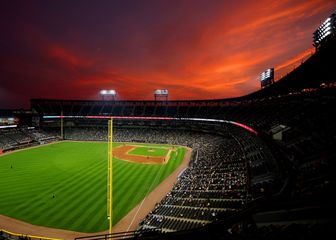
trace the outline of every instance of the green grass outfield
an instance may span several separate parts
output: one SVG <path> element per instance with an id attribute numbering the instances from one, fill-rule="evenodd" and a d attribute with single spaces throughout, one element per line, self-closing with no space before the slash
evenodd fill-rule
<path id="1" fill-rule="evenodd" d="M 97 142 L 62 142 L 21 151 L 6 155 L 0 157 L 0 214 L 4 215 L 37 225 L 83 232 L 96 232 L 108 229 L 106 204 L 107 186 L 107 143 Z M 177 153 L 171 154 L 171 160 L 166 164 L 142 164 L 113 159 L 113 223 L 115 224 L 132 209 L 153 189 L 180 165 L 184 157 L 186 149 L 182 147 L 177 147 Z M 140 148 L 140 153 L 147 152 L 146 148 Z M 166 153 L 165 148 L 159 148 L 162 153 Z M 147 146 L 161 146 L 151 144 Z M 160 145 L 166 148 L 167 145 Z"/>

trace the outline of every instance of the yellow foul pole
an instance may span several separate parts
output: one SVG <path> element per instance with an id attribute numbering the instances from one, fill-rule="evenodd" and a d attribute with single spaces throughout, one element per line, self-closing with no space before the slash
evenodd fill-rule
<path id="1" fill-rule="evenodd" d="M 61 111 L 61 140 L 65 139 L 64 138 L 64 128 L 63 130 L 64 127 L 63 120 L 64 122 L 63 117 L 63 111 Z"/>
<path id="2" fill-rule="evenodd" d="M 108 184 L 107 182 L 108 189 L 107 194 L 108 192 L 107 201 L 107 210 L 109 229 L 109 234 L 112 234 L 113 211 L 113 203 L 112 196 L 113 192 L 112 183 L 112 169 L 113 149 L 112 145 L 113 141 L 113 118 L 111 118 L 108 122 Z"/>

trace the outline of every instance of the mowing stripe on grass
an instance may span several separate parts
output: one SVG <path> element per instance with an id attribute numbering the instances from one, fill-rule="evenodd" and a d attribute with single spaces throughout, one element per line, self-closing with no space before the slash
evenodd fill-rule
<path id="1" fill-rule="evenodd" d="M 107 229 L 106 202 L 107 188 L 106 184 L 107 178 L 107 143 L 81 142 L 62 142 L 57 144 L 47 145 L 6 155 L 0 157 L 0 213 L 15 218 L 34 224 L 39 225 L 83 232 L 95 232 Z M 144 164 L 127 162 L 122 160 L 113 159 L 113 224 L 115 224 L 132 209 L 151 191 L 164 179 L 179 166 L 183 159 L 185 150 L 177 146 L 177 152 L 172 152 L 170 160 L 167 164 Z M 156 145 L 150 144 L 149 146 L 162 148 L 171 147 L 168 145 Z M 145 149 L 146 144 L 139 144 L 145 153 L 149 151 Z M 113 144 L 114 147 L 121 144 Z M 51 197 L 55 194 L 55 199 Z M 160 167 L 162 169 L 159 175 Z"/>

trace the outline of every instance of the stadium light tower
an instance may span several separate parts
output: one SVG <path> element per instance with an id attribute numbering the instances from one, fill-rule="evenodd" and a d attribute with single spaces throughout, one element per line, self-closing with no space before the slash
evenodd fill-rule
<path id="1" fill-rule="evenodd" d="M 262 89 L 269 86 L 274 83 L 274 68 L 270 68 L 266 70 L 267 71 L 262 72 L 260 76 L 261 86 Z"/>
<path id="2" fill-rule="evenodd" d="M 110 98 L 111 100 L 115 100 L 117 93 L 115 90 L 101 90 L 100 93 L 101 98 L 102 96 L 102 100 L 106 100 Z"/>
<path id="3" fill-rule="evenodd" d="M 313 34 L 313 44 L 317 50 L 323 43 L 323 42 L 327 40 L 330 36 L 335 35 L 336 31 L 336 11 L 334 11 L 317 29 Z"/>
<path id="4" fill-rule="evenodd" d="M 166 89 L 158 89 L 154 91 L 154 97 L 155 101 L 159 100 L 163 100 L 167 101 L 168 99 L 168 90 Z"/>

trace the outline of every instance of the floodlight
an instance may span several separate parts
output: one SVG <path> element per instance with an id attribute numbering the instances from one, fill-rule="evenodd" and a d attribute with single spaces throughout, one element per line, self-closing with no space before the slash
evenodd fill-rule
<path id="1" fill-rule="evenodd" d="M 330 22 L 331 18 L 330 17 L 328 18 L 324 21 L 324 24 L 328 22 Z"/>
<path id="2" fill-rule="evenodd" d="M 102 95 L 116 95 L 116 91 L 114 90 L 101 90 L 100 93 Z"/>
<path id="3" fill-rule="evenodd" d="M 158 89 L 154 91 L 154 96 L 155 100 L 161 99 L 166 100 L 168 100 L 168 90 L 166 89 Z"/>
<path id="4" fill-rule="evenodd" d="M 328 36 L 335 33 L 336 25 L 336 11 L 328 17 L 316 30 L 313 34 L 313 40 L 314 46 L 318 49 L 324 42 L 327 37 L 329 38 Z"/>
<path id="5" fill-rule="evenodd" d="M 270 68 L 266 70 L 260 74 L 261 87 L 263 88 L 268 86 L 274 83 L 274 68 Z"/>
<path id="6" fill-rule="evenodd" d="M 166 89 L 158 89 L 156 90 L 155 90 L 154 94 L 161 95 L 168 95 L 168 90 Z"/>
<path id="7" fill-rule="evenodd" d="M 115 100 L 115 98 L 117 94 L 116 90 L 110 89 L 112 90 L 104 90 L 106 89 L 100 91 L 100 95 L 102 98 L 104 100 L 108 98 L 112 98 L 111 99 Z"/>

